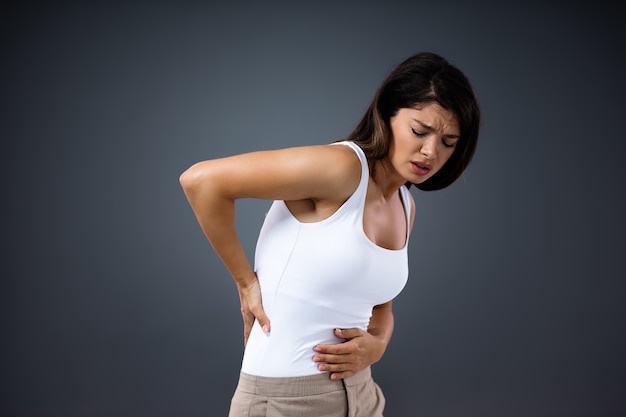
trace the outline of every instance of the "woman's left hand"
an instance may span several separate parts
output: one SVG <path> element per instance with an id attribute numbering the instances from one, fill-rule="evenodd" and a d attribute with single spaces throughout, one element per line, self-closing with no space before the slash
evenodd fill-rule
<path id="1" fill-rule="evenodd" d="M 334 332 L 337 337 L 347 340 L 339 344 L 322 344 L 315 346 L 314 351 L 317 352 L 313 357 L 313 361 L 318 363 L 318 370 L 330 372 L 331 379 L 342 379 L 353 375 L 376 362 L 382 357 L 386 348 L 386 342 L 378 338 L 369 333 L 358 328 L 352 328 L 348 329 L 335 329 Z"/>

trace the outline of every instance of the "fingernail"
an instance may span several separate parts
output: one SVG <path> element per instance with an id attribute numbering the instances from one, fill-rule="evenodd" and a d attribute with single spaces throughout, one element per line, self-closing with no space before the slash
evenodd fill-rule
<path id="1" fill-rule="evenodd" d="M 340 329 L 335 329 L 336 332 L 341 335 L 342 334 L 342 330 Z"/>
<path id="2" fill-rule="evenodd" d="M 322 350 L 317 346 L 316 345 L 313 349 L 314 351 L 319 352 Z"/>
<path id="3" fill-rule="evenodd" d="M 262 328 L 265 333 L 268 333 L 269 331 L 269 327 L 266 323 Z"/>
<path id="4" fill-rule="evenodd" d="M 313 357 L 313 361 L 317 362 L 321 360 L 320 359 L 319 356 L 316 355 Z"/>

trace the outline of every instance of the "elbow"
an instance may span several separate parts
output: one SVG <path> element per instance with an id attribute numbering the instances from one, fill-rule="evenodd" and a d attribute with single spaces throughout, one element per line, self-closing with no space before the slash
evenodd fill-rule
<path id="1" fill-rule="evenodd" d="M 179 182 L 185 193 L 189 193 L 195 190 L 200 182 L 200 174 L 199 170 L 197 166 L 199 164 L 194 164 L 183 172 L 179 177 Z"/>
<path id="2" fill-rule="evenodd" d="M 191 180 L 190 168 L 180 174 L 179 178 L 179 182 L 184 191 L 188 191 L 187 190 L 190 186 L 192 181 Z"/>
<path id="3" fill-rule="evenodd" d="M 218 179 L 219 173 L 215 168 L 214 165 L 207 161 L 203 161 L 194 164 L 180 174 L 179 179 L 180 184 L 188 198 L 195 198 L 198 196 L 205 196 L 209 194 L 219 194 Z"/>

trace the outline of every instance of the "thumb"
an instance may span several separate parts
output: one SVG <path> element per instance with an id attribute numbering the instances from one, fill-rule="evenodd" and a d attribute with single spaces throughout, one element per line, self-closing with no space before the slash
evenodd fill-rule
<path id="1" fill-rule="evenodd" d="M 264 333 L 269 333 L 270 329 L 270 321 L 269 319 L 262 308 L 261 308 L 257 310 L 259 311 L 253 311 L 253 315 L 254 314 L 257 321 L 261 327 Z"/>
<path id="2" fill-rule="evenodd" d="M 354 328 L 342 329 L 336 328 L 334 331 L 336 336 L 340 338 L 347 339 L 352 339 L 356 337 L 361 336 L 363 332 L 362 330 L 358 328 Z"/>

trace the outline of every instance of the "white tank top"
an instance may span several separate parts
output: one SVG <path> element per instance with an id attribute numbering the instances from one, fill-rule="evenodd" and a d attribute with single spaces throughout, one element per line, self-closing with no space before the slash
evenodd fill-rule
<path id="1" fill-rule="evenodd" d="M 354 149 L 361 161 L 362 169 L 359 185 L 347 201 L 330 217 L 316 223 L 302 223 L 292 215 L 283 201 L 274 201 L 267 215 L 258 239 L 255 256 L 255 269 L 261 286 L 264 309 L 271 322 L 271 332 L 265 335 L 256 321 L 254 324 L 244 352 L 241 371 L 252 375 L 272 377 L 304 376 L 321 373 L 312 359 L 314 346 L 318 344 L 334 344 L 344 342 L 334 336 L 333 329 L 356 327 L 367 330 L 373 306 L 389 301 L 400 293 L 408 279 L 408 263 L 407 254 L 410 202 L 408 189 L 403 186 L 400 192 L 406 215 L 407 237 L 404 247 L 398 250 L 389 250 L 376 245 L 366 235 L 363 228 L 363 212 L 369 178 L 369 171 L 366 158 L 362 150 L 353 142 L 339 142 Z"/>

